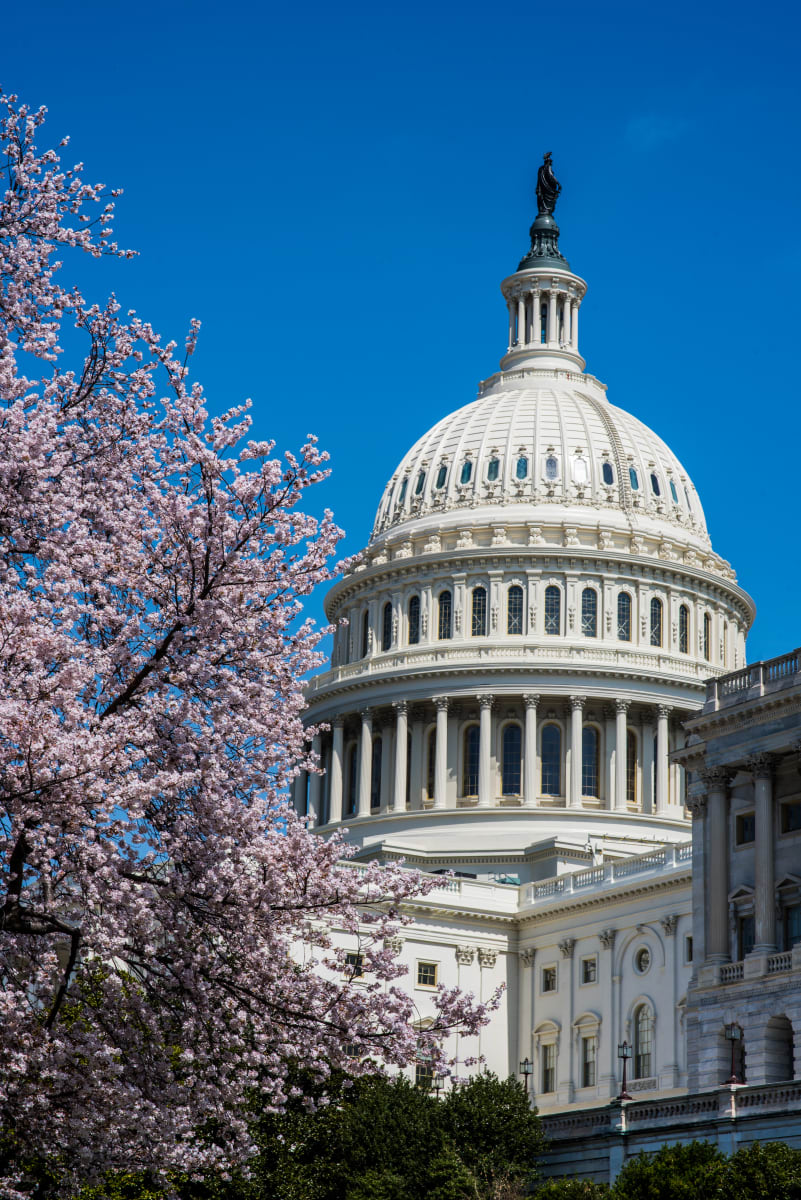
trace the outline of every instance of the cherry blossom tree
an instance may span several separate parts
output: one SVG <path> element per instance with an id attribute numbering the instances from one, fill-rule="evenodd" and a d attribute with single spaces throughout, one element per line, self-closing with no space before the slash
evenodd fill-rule
<path id="1" fill-rule="evenodd" d="M 199 329 L 194 322 L 182 351 L 114 301 L 94 306 L 62 281 L 62 264 L 76 254 L 127 256 L 112 239 L 113 192 L 82 181 L 82 165 L 64 170 L 58 151 L 35 148 L 44 115 L 5 95 L 0 102 L 0 433 L 0 1067 L 0 1174 L 10 1195 L 25 1154 L 55 1154 L 74 1180 L 112 1168 L 200 1171 L 244 1162 L 251 1151 L 248 1105 L 279 1111 L 287 1100 L 287 1065 L 298 1061 L 324 1079 L 334 1066 L 357 1073 L 382 1064 L 404 1066 L 421 1051 L 441 1070 L 447 1031 L 476 1032 L 488 1010 L 456 992 L 440 989 L 434 1023 L 420 1031 L 391 946 L 405 904 L 434 884 L 398 867 L 350 867 L 345 843 L 310 833 L 282 799 L 294 770 L 313 769 L 302 723 L 302 677 L 321 662 L 318 631 L 300 617 L 302 598 L 325 579 L 340 532 L 328 512 L 318 520 L 299 509 L 306 490 L 325 475 L 325 458 L 311 436 L 296 455 L 275 456 L 271 442 L 252 440 L 248 403 L 212 418 L 188 367 Z M 354 982 L 337 931 L 358 937 L 364 975 Z"/>

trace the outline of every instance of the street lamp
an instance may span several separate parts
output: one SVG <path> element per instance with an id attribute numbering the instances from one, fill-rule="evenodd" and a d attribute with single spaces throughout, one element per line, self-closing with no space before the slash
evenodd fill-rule
<path id="1" fill-rule="evenodd" d="M 618 1058 L 622 1060 L 622 1085 L 621 1090 L 617 1098 L 622 1101 L 632 1099 L 627 1090 L 627 1063 L 632 1057 L 632 1048 L 626 1040 L 619 1044 L 617 1052 Z"/>
<path id="2" fill-rule="evenodd" d="M 731 1073 L 730 1078 L 725 1082 L 728 1084 L 739 1084 L 742 1082 L 738 1076 L 736 1070 L 736 1063 L 735 1058 L 737 1045 L 742 1041 L 742 1030 L 739 1025 L 733 1022 L 725 1025 L 725 1038 L 731 1042 Z"/>
<path id="3" fill-rule="evenodd" d="M 527 1056 L 519 1065 L 519 1072 L 524 1078 L 524 1084 L 527 1097 L 528 1096 L 529 1090 L 529 1078 L 533 1073 L 533 1065 Z"/>
<path id="4" fill-rule="evenodd" d="M 447 1077 L 445 1073 L 439 1073 L 434 1076 L 433 1083 L 433 1089 L 435 1092 L 436 1098 L 439 1099 L 440 1093 L 444 1088 L 446 1079 Z"/>

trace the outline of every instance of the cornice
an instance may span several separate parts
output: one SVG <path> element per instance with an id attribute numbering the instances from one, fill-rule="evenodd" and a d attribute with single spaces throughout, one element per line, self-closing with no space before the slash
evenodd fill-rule
<path id="1" fill-rule="evenodd" d="M 719 710 L 707 713 L 701 712 L 687 718 L 684 724 L 687 731 L 702 737 L 707 741 L 713 736 L 745 729 L 770 722 L 782 714 L 792 715 L 801 712 L 801 694 L 789 690 L 785 693 L 778 692 L 746 701 L 727 710 Z M 688 755 L 698 750 L 698 746 L 686 746 Z"/>

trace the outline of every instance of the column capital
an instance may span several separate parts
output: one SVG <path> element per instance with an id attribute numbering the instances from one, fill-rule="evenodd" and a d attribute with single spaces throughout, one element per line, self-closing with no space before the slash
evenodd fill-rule
<path id="1" fill-rule="evenodd" d="M 615 704 L 616 713 L 627 713 L 631 704 L 631 700 L 621 699 L 616 699 Z"/>
<path id="2" fill-rule="evenodd" d="M 669 719 L 672 712 L 672 706 L 663 704 L 657 706 L 657 714 L 660 719 Z"/>
<path id="3" fill-rule="evenodd" d="M 331 725 L 333 729 L 343 729 L 345 724 L 345 717 L 342 715 L 338 715 L 331 720 Z"/>
<path id="4" fill-rule="evenodd" d="M 480 708 L 484 710 L 492 708 L 495 697 L 491 694 L 482 694 L 477 697 Z"/>
<path id="5" fill-rule="evenodd" d="M 563 958 L 569 959 L 573 958 L 576 941 L 576 939 L 571 937 L 563 938 L 559 943 L 559 949 Z"/>
<path id="6" fill-rule="evenodd" d="M 359 710 L 359 713 L 362 723 L 372 723 L 374 712 L 373 708 L 366 706 Z"/>
<path id="7" fill-rule="evenodd" d="M 583 710 L 586 703 L 586 696 L 570 696 L 570 705 L 572 710 Z"/>
<path id="8" fill-rule="evenodd" d="M 408 700 L 400 700 L 398 701 L 393 701 L 392 705 L 397 715 L 406 715 L 409 708 Z"/>
<path id="9" fill-rule="evenodd" d="M 603 930 L 599 934 L 599 938 L 604 949 L 608 949 L 610 950 L 614 948 L 617 930 L 614 928 L 608 928 Z"/>
<path id="10" fill-rule="evenodd" d="M 776 766 L 777 760 L 775 755 L 768 753 L 758 753 L 753 755 L 746 760 L 747 769 L 752 773 L 755 779 L 771 779 Z"/>
<path id="11" fill-rule="evenodd" d="M 687 798 L 687 805 L 690 810 L 693 820 L 701 820 L 705 816 L 707 805 L 707 796 L 705 795 L 692 795 Z"/>
<path id="12" fill-rule="evenodd" d="M 717 791 L 726 791 L 733 776 L 731 769 L 720 767 L 707 767 L 700 769 L 698 773 L 707 794 Z"/>
<path id="13" fill-rule="evenodd" d="M 666 937 L 671 937 L 675 936 L 678 922 L 678 914 L 670 914 L 661 918 L 660 922 L 664 933 Z"/>
<path id="14" fill-rule="evenodd" d="M 539 706 L 540 697 L 538 694 L 524 694 L 523 698 L 526 709 L 535 709 Z"/>
<path id="15" fill-rule="evenodd" d="M 527 948 L 519 951 L 519 958 L 521 966 L 525 968 L 529 968 L 532 967 L 535 959 L 536 952 L 535 948 Z"/>
<path id="16" fill-rule="evenodd" d="M 445 696 L 439 696 L 434 698 L 434 702 L 437 712 L 448 712 L 449 699 Z"/>

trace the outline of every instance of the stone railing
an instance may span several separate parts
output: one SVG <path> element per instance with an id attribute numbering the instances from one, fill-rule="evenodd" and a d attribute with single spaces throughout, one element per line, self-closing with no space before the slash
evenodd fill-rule
<path id="1" fill-rule="evenodd" d="M 706 689 L 705 712 L 716 710 L 744 700 L 758 698 L 766 694 L 801 683 L 801 647 L 777 658 L 761 661 L 730 673 L 708 680 Z"/>
<path id="2" fill-rule="evenodd" d="M 743 962 L 737 962 L 735 963 L 723 964 L 720 968 L 720 981 L 722 984 L 740 981 L 744 976 L 744 966 Z"/>
<path id="3" fill-rule="evenodd" d="M 558 876 L 541 882 L 528 885 L 525 894 L 525 903 L 532 904 L 592 889 L 608 887 L 619 881 L 641 875 L 671 871 L 691 862 L 692 844 L 688 842 L 675 845 L 666 845 L 645 854 Z"/>
<path id="4" fill-rule="evenodd" d="M 767 967 L 767 974 L 792 970 L 792 950 L 768 956 Z"/>

